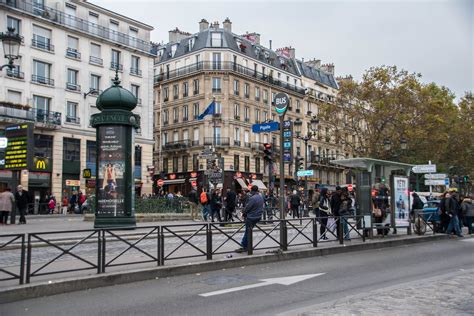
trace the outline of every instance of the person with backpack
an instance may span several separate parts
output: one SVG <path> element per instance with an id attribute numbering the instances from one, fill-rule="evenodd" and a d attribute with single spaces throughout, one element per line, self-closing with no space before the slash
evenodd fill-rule
<path id="1" fill-rule="evenodd" d="M 200 203 L 202 207 L 202 216 L 205 222 L 206 220 L 207 222 L 210 211 L 209 206 L 209 199 L 210 201 L 209 195 L 206 188 L 203 188 L 203 190 L 200 195 Z"/>

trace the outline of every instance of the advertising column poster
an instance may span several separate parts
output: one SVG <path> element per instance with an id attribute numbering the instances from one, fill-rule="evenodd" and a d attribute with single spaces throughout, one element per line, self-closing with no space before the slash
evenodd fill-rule
<path id="1" fill-rule="evenodd" d="M 127 135 L 126 130 L 127 126 L 109 126 L 105 125 L 98 128 L 98 179 L 97 183 L 98 189 L 98 195 L 97 214 L 103 216 L 124 216 L 125 208 L 125 183 L 124 179 L 126 151 L 125 150 L 125 142 Z"/>
<path id="2" fill-rule="evenodd" d="M 408 187 L 409 183 L 407 177 L 394 176 L 393 181 L 394 181 L 393 186 L 393 192 L 392 196 L 394 208 L 394 212 L 395 222 L 396 226 L 409 226 L 409 214 L 410 210 L 409 197 Z"/>

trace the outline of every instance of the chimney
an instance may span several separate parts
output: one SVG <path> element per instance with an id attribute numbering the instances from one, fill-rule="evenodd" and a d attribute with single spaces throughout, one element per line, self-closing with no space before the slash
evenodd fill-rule
<path id="1" fill-rule="evenodd" d="M 272 40 L 269 40 L 269 49 L 272 50 Z"/>
<path id="2" fill-rule="evenodd" d="M 224 20 L 223 25 L 223 27 L 225 31 L 232 32 L 232 23 L 228 17 Z"/>
<path id="3" fill-rule="evenodd" d="M 206 19 L 202 19 L 199 23 L 199 32 L 201 32 L 209 28 L 209 24 L 207 20 Z"/>
<path id="4" fill-rule="evenodd" d="M 215 21 L 212 25 L 211 27 L 217 29 L 219 28 L 219 22 L 217 21 Z"/>
<path id="5" fill-rule="evenodd" d="M 176 27 L 174 30 L 170 30 L 169 33 L 169 42 L 172 43 L 180 42 L 181 40 L 190 36 L 191 34 L 180 30 Z"/>
<path id="6" fill-rule="evenodd" d="M 288 47 L 280 48 L 275 51 L 278 53 L 278 54 L 287 58 L 291 58 L 294 59 L 295 57 L 295 48 L 293 48 L 290 46 Z"/>
<path id="7" fill-rule="evenodd" d="M 306 61 L 305 64 L 311 67 L 318 69 L 320 69 L 321 65 L 321 60 L 317 59 L 313 59 L 313 60 Z"/>
<path id="8" fill-rule="evenodd" d="M 324 64 L 321 66 L 321 70 L 322 70 L 330 74 L 334 75 L 334 72 L 335 68 L 334 64 L 330 63 L 332 64 Z"/>

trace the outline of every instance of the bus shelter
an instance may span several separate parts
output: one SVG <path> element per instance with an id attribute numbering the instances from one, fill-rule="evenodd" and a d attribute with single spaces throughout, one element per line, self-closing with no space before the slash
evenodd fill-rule
<path id="1" fill-rule="evenodd" d="M 346 159 L 334 160 L 330 163 L 344 167 L 352 171 L 355 176 L 355 185 L 356 189 L 355 196 L 357 206 L 355 215 L 364 216 L 365 227 L 371 236 L 373 233 L 373 228 L 377 228 L 378 233 L 382 230 L 382 237 L 391 227 L 396 234 L 398 228 L 406 228 L 409 235 L 411 233 L 409 216 L 410 212 L 409 176 L 412 169 L 413 165 L 392 161 L 367 158 L 350 158 Z M 387 205 L 382 218 L 374 217 L 373 211 L 377 206 L 378 201 L 383 201 Z"/>

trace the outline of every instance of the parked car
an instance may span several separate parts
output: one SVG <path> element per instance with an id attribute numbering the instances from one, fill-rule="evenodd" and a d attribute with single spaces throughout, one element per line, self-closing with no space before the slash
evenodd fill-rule
<path id="1" fill-rule="evenodd" d="M 441 222 L 439 211 L 438 213 L 439 208 L 440 200 L 428 200 L 424 204 L 422 215 L 423 221 L 417 216 L 421 213 L 415 214 L 414 223 L 414 231 L 419 234 L 424 234 L 427 228 L 425 222 L 432 226 L 432 230 L 438 231 L 440 226 L 440 220 Z"/>

